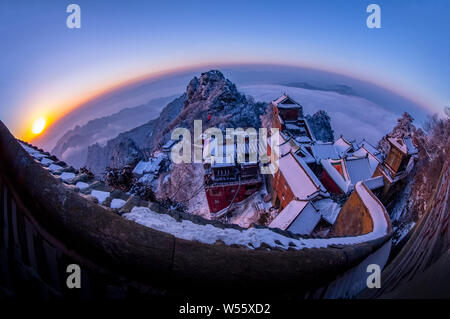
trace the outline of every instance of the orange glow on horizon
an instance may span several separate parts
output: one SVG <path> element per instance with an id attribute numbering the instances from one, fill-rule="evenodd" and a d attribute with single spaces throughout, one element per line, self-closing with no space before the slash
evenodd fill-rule
<path id="1" fill-rule="evenodd" d="M 188 67 L 181 67 L 162 70 L 130 77 L 124 81 L 117 83 L 110 84 L 100 89 L 94 90 L 80 98 L 71 101 L 71 103 L 57 103 L 61 105 L 68 105 L 65 107 L 52 107 L 48 105 L 51 103 L 38 103 L 46 106 L 46 112 L 52 115 L 46 117 L 46 132 L 50 126 L 76 109 L 94 100 L 114 91 L 140 82 L 146 80 L 152 80 L 150 79 L 185 71 L 192 69 L 203 67 L 203 63 L 198 65 L 192 65 Z M 41 134 L 35 135 L 30 128 L 33 124 L 36 117 L 31 115 L 23 124 L 18 137 L 25 141 L 29 142 L 38 137 L 45 135 L 45 131 Z"/>
<path id="2" fill-rule="evenodd" d="M 18 136 L 24 140 L 30 142 L 35 138 L 44 136 L 49 129 L 53 124 L 73 111 L 94 100 L 112 92 L 140 82 L 172 74 L 184 72 L 201 68 L 212 68 L 229 67 L 243 65 L 274 65 L 307 68 L 327 72 L 334 73 L 371 83 L 400 95 L 420 105 L 428 111 L 432 110 L 430 106 L 418 101 L 410 96 L 387 87 L 386 85 L 381 85 L 373 81 L 364 79 L 335 68 L 333 70 L 324 68 L 317 65 L 287 64 L 279 61 L 275 62 L 259 61 L 255 61 L 249 62 L 242 61 L 236 62 L 228 62 L 216 63 L 212 62 L 196 63 L 186 66 L 180 65 L 176 67 L 156 70 L 149 73 L 148 72 L 126 77 L 125 81 L 114 81 L 112 80 L 101 88 L 92 90 L 83 94 L 78 94 L 76 98 L 68 98 L 63 101 L 43 101 L 34 107 L 33 109 L 38 109 L 42 113 L 49 114 L 45 116 L 46 122 L 45 129 L 39 134 L 34 134 L 31 128 L 36 120 L 38 111 L 34 112 L 33 116 L 28 117 L 24 122 Z"/>

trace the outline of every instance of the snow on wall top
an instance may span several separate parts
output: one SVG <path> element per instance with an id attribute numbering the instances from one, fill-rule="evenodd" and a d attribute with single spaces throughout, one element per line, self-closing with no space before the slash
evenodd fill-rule
<path id="1" fill-rule="evenodd" d="M 222 228 L 216 227 L 210 224 L 203 225 L 197 224 L 187 220 L 178 221 L 171 216 L 157 213 L 146 207 L 134 207 L 131 212 L 123 215 L 126 219 L 131 220 L 148 227 L 171 234 L 178 238 L 201 242 L 207 244 L 213 244 L 217 241 L 221 241 L 228 245 L 236 244 L 245 246 L 251 249 L 258 248 L 264 243 L 272 247 L 276 247 L 284 249 L 324 248 L 333 245 L 351 245 L 358 244 L 383 237 L 389 233 L 389 228 L 388 217 L 383 206 L 362 182 L 357 182 L 355 189 L 369 213 L 373 222 L 373 227 L 372 231 L 364 235 L 345 237 L 323 238 L 291 238 L 278 233 L 266 228 L 252 228 L 241 230 L 230 228 Z"/>
<path id="2" fill-rule="evenodd" d="M 361 236 L 330 238 L 291 238 L 278 233 L 268 228 L 253 228 L 242 230 L 231 228 L 222 228 L 216 227 L 210 224 L 203 225 L 197 224 L 187 220 L 178 221 L 169 215 L 156 213 L 145 207 L 134 207 L 131 212 L 123 215 L 127 219 L 134 221 L 145 226 L 171 234 L 179 238 L 190 240 L 198 241 L 203 243 L 212 244 L 219 240 L 223 241 L 226 245 L 236 244 L 245 246 L 251 249 L 258 248 L 264 243 L 272 247 L 277 247 L 285 249 L 324 248 L 330 245 L 351 245 L 361 243 L 382 237 L 388 233 L 388 222 L 384 214 L 384 207 L 360 181 L 356 186 L 356 190 L 370 214 L 372 218 L 374 227 L 370 233 Z M 98 197 L 99 201 L 105 200 L 109 196 L 109 192 L 95 191 L 90 194 Z M 20 144 L 35 158 L 39 157 L 39 152 L 23 144 Z M 122 205 L 122 201 L 114 201 L 114 205 Z"/>

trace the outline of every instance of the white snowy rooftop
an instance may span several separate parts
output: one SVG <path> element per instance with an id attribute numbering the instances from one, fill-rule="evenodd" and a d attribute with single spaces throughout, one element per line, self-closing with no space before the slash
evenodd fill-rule
<path id="1" fill-rule="evenodd" d="M 274 228 L 278 228 L 284 230 L 286 230 L 292 223 L 307 205 L 308 205 L 309 201 L 304 201 L 292 200 L 275 218 L 270 224 L 269 227 Z"/>
<path id="2" fill-rule="evenodd" d="M 159 171 L 161 163 L 164 158 L 165 157 L 163 153 L 158 153 L 156 157 L 152 158 L 148 161 L 142 161 L 142 160 L 137 164 L 133 170 L 133 173 L 140 175 L 142 175 L 146 173 L 156 173 Z"/>
<path id="3" fill-rule="evenodd" d="M 405 137 L 403 138 L 388 138 L 388 141 L 405 154 L 416 154 L 418 151 L 416 147 L 414 146 L 410 137 Z"/>
<path id="4" fill-rule="evenodd" d="M 301 158 L 297 157 L 291 153 L 288 154 L 280 158 L 279 163 L 279 170 L 283 175 L 287 183 L 290 187 L 296 198 L 306 200 L 312 195 L 319 191 L 324 189 L 322 185 L 311 171 L 307 167 L 306 163 L 302 162 Z"/>

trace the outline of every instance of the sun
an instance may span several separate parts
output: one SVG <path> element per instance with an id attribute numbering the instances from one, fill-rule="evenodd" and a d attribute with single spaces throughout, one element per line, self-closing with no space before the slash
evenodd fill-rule
<path id="1" fill-rule="evenodd" d="M 46 124 L 46 119 L 42 117 L 35 120 L 32 126 L 32 133 L 38 135 L 36 134 L 40 134 L 45 128 Z"/>

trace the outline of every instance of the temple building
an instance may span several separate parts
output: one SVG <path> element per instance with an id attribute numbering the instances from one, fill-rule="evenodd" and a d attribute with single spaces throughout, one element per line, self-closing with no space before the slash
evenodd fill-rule
<path id="1" fill-rule="evenodd" d="M 383 197 L 389 192 L 390 187 L 398 181 L 404 178 L 412 169 L 414 165 L 414 161 L 418 151 L 414 145 L 410 137 L 404 137 L 402 138 L 388 138 L 388 140 L 390 147 L 387 155 L 385 161 L 379 163 L 373 175 L 375 177 L 382 177 L 384 181 L 385 186 L 383 190 Z"/>
<path id="2" fill-rule="evenodd" d="M 304 116 L 302 106 L 284 93 L 281 97 L 271 102 L 272 108 L 272 127 L 277 128 L 281 131 L 285 132 L 285 134 L 292 136 L 298 143 L 310 143 L 316 140 Z"/>
<path id="3" fill-rule="evenodd" d="M 219 155 L 218 146 L 214 138 L 207 139 L 204 144 L 204 149 L 205 191 L 210 211 L 213 217 L 220 217 L 222 211 L 234 203 L 242 201 L 259 190 L 263 182 L 262 177 L 260 173 L 259 162 L 252 160 L 251 154 L 257 154 L 258 151 L 257 144 L 250 143 L 247 136 L 244 144 L 235 143 L 222 145 L 222 151 Z M 238 161 L 238 154 L 244 154 L 246 161 Z"/>

